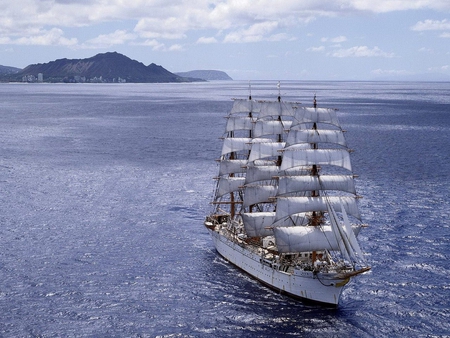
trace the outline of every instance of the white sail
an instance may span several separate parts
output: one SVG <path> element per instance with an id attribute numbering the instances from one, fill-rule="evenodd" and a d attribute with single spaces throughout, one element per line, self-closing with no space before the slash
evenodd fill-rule
<path id="1" fill-rule="evenodd" d="M 222 151 L 222 155 L 228 154 L 228 153 L 246 150 L 250 150 L 251 148 L 251 143 L 252 139 L 250 138 L 225 138 L 223 144 Z"/>
<path id="2" fill-rule="evenodd" d="M 283 158 L 280 170 L 284 170 L 298 166 L 321 165 L 332 165 L 341 167 L 351 171 L 350 157 L 348 151 L 344 149 L 296 149 L 292 150 L 286 149 L 283 154 Z"/>
<path id="3" fill-rule="evenodd" d="M 257 112 L 259 109 L 260 104 L 257 102 L 252 100 L 244 99 L 234 99 L 233 107 L 232 108 L 230 114 L 244 113 L 253 112 Z"/>
<path id="4" fill-rule="evenodd" d="M 275 165 L 263 165 L 261 166 L 249 166 L 246 171 L 246 178 L 245 182 L 246 184 L 267 180 L 272 180 L 274 176 L 277 176 L 278 174 L 279 167 Z"/>
<path id="5" fill-rule="evenodd" d="M 352 194 L 356 194 L 354 182 L 352 175 L 330 175 L 314 176 L 307 175 L 303 176 L 283 176 L 279 178 L 278 196 L 281 196 L 301 191 L 333 190 L 347 192 Z"/>
<path id="6" fill-rule="evenodd" d="M 292 123 L 292 121 L 288 120 L 283 120 L 282 122 L 285 132 L 290 130 Z"/>
<path id="7" fill-rule="evenodd" d="M 275 212 L 258 212 L 256 213 L 244 213 L 241 215 L 243 220 L 244 227 L 246 232 L 249 237 L 261 237 L 268 236 L 273 234 L 272 229 L 269 229 L 273 222 L 275 217 Z"/>
<path id="8" fill-rule="evenodd" d="M 295 111 L 293 127 L 297 123 L 326 123 L 334 125 L 340 127 L 340 126 L 335 109 L 325 108 L 318 108 L 300 107 Z"/>
<path id="9" fill-rule="evenodd" d="M 304 222 L 300 221 L 306 219 L 305 215 L 300 215 L 300 214 L 293 218 L 294 220 L 294 224 L 290 219 L 285 221 L 281 221 L 274 223 L 276 215 L 275 212 L 256 212 L 252 213 L 245 213 L 241 214 L 243 220 L 244 226 L 246 233 L 249 237 L 263 237 L 273 235 L 273 225 L 276 225 L 276 227 L 290 227 L 295 224 L 302 225 L 306 225 L 308 221 Z"/>
<path id="10" fill-rule="evenodd" d="M 329 250 L 330 251 L 341 251 L 341 249 L 346 250 L 339 233 L 336 233 L 337 229 L 335 230 L 334 225 L 323 225 L 321 226 L 302 226 L 272 227 L 272 231 L 275 238 L 278 251 L 283 253 L 294 252 L 305 252 Z M 356 240 L 355 234 L 359 231 L 359 227 L 349 227 L 350 235 Z M 345 252 L 343 256 L 347 256 Z"/>
<path id="11" fill-rule="evenodd" d="M 289 227 L 296 226 L 305 226 L 309 224 L 309 219 L 308 214 L 304 213 L 298 213 L 291 215 L 288 217 L 281 219 L 277 219 L 275 218 L 273 225 L 275 227 L 286 227 L 291 226 Z"/>
<path id="12" fill-rule="evenodd" d="M 358 228 L 358 232 L 354 232 L 350 224 L 345 208 L 341 207 L 343 219 L 344 230 L 348 238 L 350 245 L 352 249 L 353 250 L 351 255 L 353 259 L 354 262 L 365 263 L 365 259 L 364 258 L 360 247 L 356 239 L 356 237 L 359 231 L 359 229 Z"/>
<path id="13" fill-rule="evenodd" d="M 282 253 L 305 252 L 329 250 L 330 251 L 338 251 L 339 247 L 334 234 L 330 226 L 297 226 L 293 227 L 274 227 L 273 230 L 278 251 Z"/>
<path id="14" fill-rule="evenodd" d="M 276 135 L 283 134 L 285 129 L 285 128 L 282 122 L 278 120 L 271 120 L 267 121 L 263 120 L 258 120 L 258 121 L 254 123 L 253 132 L 253 136 L 255 137 L 259 137 L 269 135 Z"/>
<path id="15" fill-rule="evenodd" d="M 276 142 L 270 141 L 272 142 L 263 142 L 253 143 L 251 149 L 250 155 L 249 158 L 249 162 L 251 162 L 260 159 L 277 156 L 281 156 L 280 150 L 284 149 L 285 143 L 283 142 Z"/>
<path id="16" fill-rule="evenodd" d="M 284 116 L 294 116 L 296 109 L 296 104 L 292 102 L 261 101 L 260 104 L 260 109 L 259 118 L 263 118 L 271 116 L 277 116 L 275 117 Z"/>
<path id="17" fill-rule="evenodd" d="M 346 197 L 331 196 L 327 197 L 277 197 L 277 220 L 285 218 L 297 213 L 306 212 L 320 211 L 324 212 L 328 211 L 327 204 L 331 204 L 336 211 L 341 212 L 341 205 L 344 207 L 347 213 L 360 220 L 360 214 L 355 197 Z"/>
<path id="18" fill-rule="evenodd" d="M 246 170 L 247 160 L 222 160 L 221 162 L 220 160 L 219 171 L 219 176 L 228 175 L 234 173 L 244 173 Z"/>
<path id="19" fill-rule="evenodd" d="M 240 190 L 240 187 L 242 187 L 245 181 L 245 177 L 221 177 L 219 180 L 218 185 L 218 189 L 216 193 L 216 197 L 220 197 L 228 193 Z"/>
<path id="20" fill-rule="evenodd" d="M 244 190 L 244 194 L 243 205 L 245 207 L 259 203 L 269 202 L 269 198 L 276 196 L 277 187 L 270 185 L 258 185 L 254 186 L 246 186 Z"/>
<path id="21" fill-rule="evenodd" d="M 335 236 L 338 246 L 339 250 L 346 261 L 350 262 L 351 261 L 350 257 L 351 253 L 350 247 L 348 241 L 341 225 L 340 224 L 338 217 L 334 209 L 331 204 L 328 204 L 327 207 L 330 220 L 331 227 Z M 342 209 L 342 204 L 341 207 Z"/>
<path id="22" fill-rule="evenodd" d="M 253 122 L 251 118 L 247 117 L 234 116 L 230 116 L 227 120 L 226 128 L 226 132 L 241 130 L 252 130 L 253 124 Z"/>
<path id="23" fill-rule="evenodd" d="M 343 133 L 339 130 L 293 130 L 291 129 L 288 135 L 286 142 L 287 147 L 295 144 L 304 143 L 331 143 L 346 146 L 346 141 Z"/>

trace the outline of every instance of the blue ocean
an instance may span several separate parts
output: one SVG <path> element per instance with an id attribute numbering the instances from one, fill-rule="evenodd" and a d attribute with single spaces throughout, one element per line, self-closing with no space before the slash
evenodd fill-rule
<path id="1" fill-rule="evenodd" d="M 281 98 L 311 105 L 315 93 L 319 106 L 336 108 L 351 148 L 353 169 L 359 177 L 356 181 L 363 221 L 370 226 L 360 233 L 361 245 L 372 268 L 371 272 L 353 279 L 344 291 L 338 309 L 308 305 L 271 291 L 218 257 L 202 221 L 210 211 L 217 165 L 226 116 L 232 105 L 231 98 L 245 98 L 250 94 L 247 81 L 218 82 L 181 84 L 0 84 L 0 337 L 450 337 L 450 83 L 378 82 L 281 82 Z M 256 81 L 250 85 L 253 99 L 277 99 L 277 81 Z"/>

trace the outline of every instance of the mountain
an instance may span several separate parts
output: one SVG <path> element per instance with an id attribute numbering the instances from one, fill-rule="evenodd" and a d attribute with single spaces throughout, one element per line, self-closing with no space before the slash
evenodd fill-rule
<path id="1" fill-rule="evenodd" d="M 194 71 L 182 72 L 178 72 L 174 74 L 176 74 L 183 77 L 194 78 L 202 79 L 207 81 L 212 80 L 232 80 L 232 78 L 222 71 L 212 70 L 192 70 Z"/>
<path id="2" fill-rule="evenodd" d="M 140 62 L 131 59 L 126 56 L 116 52 L 108 52 L 106 53 L 98 54 L 90 58 L 82 59 L 60 59 L 42 64 L 33 64 L 28 66 L 18 73 L 8 77 L 10 81 L 25 81 L 32 82 L 36 81 L 53 82 L 121 82 L 144 83 L 171 82 L 191 82 L 196 80 L 182 77 L 172 73 L 164 68 L 153 63 L 147 66 Z M 38 80 L 38 73 L 43 74 L 43 79 Z"/>
<path id="3" fill-rule="evenodd" d="M 13 67 L 5 66 L 0 65 L 0 75 L 7 74 L 14 74 L 19 72 L 23 69 Z"/>

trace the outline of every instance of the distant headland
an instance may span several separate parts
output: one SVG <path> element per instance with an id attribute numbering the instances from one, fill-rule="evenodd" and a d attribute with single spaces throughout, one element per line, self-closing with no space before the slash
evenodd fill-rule
<path id="1" fill-rule="evenodd" d="M 60 59 L 42 64 L 32 64 L 23 69 L 4 66 L 0 66 L 0 82 L 20 82 L 81 83 L 89 82 L 92 83 L 166 83 L 197 82 L 213 80 L 232 80 L 225 72 L 211 70 L 203 71 L 195 71 L 179 73 L 173 73 L 160 66 L 153 63 L 147 66 L 122 54 L 115 52 L 102 53 L 86 59 Z"/>
<path id="2" fill-rule="evenodd" d="M 226 73 L 222 71 L 212 70 L 192 70 L 194 71 L 182 72 L 178 72 L 174 74 L 176 74 L 183 77 L 204 79 L 208 81 L 221 80 L 232 80 L 232 78 Z"/>

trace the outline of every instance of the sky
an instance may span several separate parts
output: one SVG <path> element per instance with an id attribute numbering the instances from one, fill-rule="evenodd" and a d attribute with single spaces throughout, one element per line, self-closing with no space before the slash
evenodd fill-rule
<path id="1" fill-rule="evenodd" d="M 60 58 L 77 59 L 88 58 L 100 53 L 116 51 L 145 64 L 155 63 L 172 72 L 179 72 L 202 69 L 212 69 L 224 71 L 235 80 L 349 80 L 353 81 L 376 80 L 439 80 L 450 81 L 450 0 L 128 0 L 0 0 L 0 65 L 22 68 L 34 63 L 46 63 Z"/>

